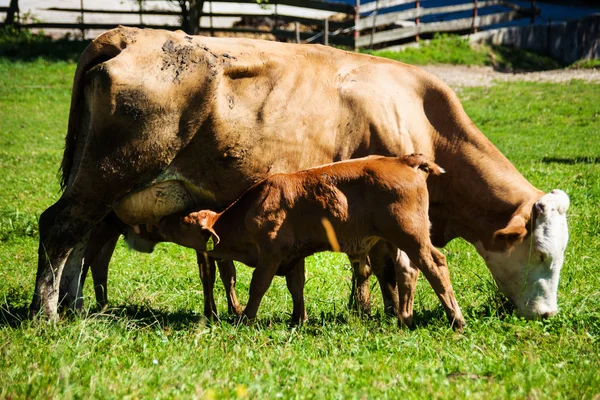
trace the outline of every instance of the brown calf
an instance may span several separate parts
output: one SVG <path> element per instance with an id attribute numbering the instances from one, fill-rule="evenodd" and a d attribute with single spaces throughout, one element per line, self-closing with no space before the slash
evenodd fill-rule
<path id="1" fill-rule="evenodd" d="M 221 213 L 204 210 L 185 215 L 177 214 L 163 218 L 160 223 L 161 232 L 170 240 L 181 245 L 202 250 L 212 235 L 215 246 L 208 254 L 214 258 L 234 259 L 256 268 L 252 277 L 249 300 L 243 314 L 251 320 L 255 317 L 262 298 L 276 274 L 286 276 L 294 304 L 293 320 L 306 319 L 303 296 L 304 272 L 302 268 L 295 268 L 304 258 L 319 251 L 334 250 L 345 252 L 366 267 L 368 250 L 381 239 L 403 250 L 418 269 L 422 271 L 441 301 L 453 326 L 461 330 L 465 322 L 453 293 L 445 258 L 431 243 L 429 231 L 427 177 L 428 173 L 438 175 L 444 171 L 421 155 L 411 155 L 398 158 L 375 156 L 336 163 L 289 174 L 275 174 L 251 187 L 240 198 Z M 397 262 L 395 268 L 403 268 Z"/>

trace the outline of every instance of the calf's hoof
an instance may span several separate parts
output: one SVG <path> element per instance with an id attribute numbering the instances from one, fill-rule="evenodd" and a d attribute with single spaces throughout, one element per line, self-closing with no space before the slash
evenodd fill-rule
<path id="1" fill-rule="evenodd" d="M 231 315 L 240 316 L 242 315 L 242 308 L 239 306 L 232 306 L 228 308 L 228 311 Z"/>

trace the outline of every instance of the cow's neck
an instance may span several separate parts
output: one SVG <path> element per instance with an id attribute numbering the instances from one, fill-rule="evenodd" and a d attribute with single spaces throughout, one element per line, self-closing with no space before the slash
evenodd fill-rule
<path id="1" fill-rule="evenodd" d="M 442 129 L 443 134 L 436 132 L 435 155 L 436 162 L 447 170 L 441 177 L 430 177 L 429 183 L 433 242 L 438 245 L 443 245 L 455 237 L 461 237 L 472 243 L 481 242 L 486 246 L 493 244 L 493 233 L 497 230 L 505 227 L 513 215 L 522 215 L 527 221 L 530 217 L 533 205 L 543 194 L 527 181 L 506 158 L 475 126 L 464 113 L 454 117 L 465 118 L 454 125 L 458 127 L 453 133 Z"/>

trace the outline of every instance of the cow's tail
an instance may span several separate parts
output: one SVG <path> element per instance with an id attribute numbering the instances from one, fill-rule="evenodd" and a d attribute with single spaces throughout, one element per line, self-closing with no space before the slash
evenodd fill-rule
<path id="1" fill-rule="evenodd" d="M 404 157 L 406 164 L 413 168 L 421 170 L 431 175 L 440 175 L 446 172 L 445 170 L 433 162 L 429 160 L 422 154 L 412 154 Z"/>
<path id="2" fill-rule="evenodd" d="M 92 41 L 86 48 L 80 56 L 75 74 L 73 86 L 67 134 L 65 140 L 65 144 L 62 162 L 59 170 L 61 189 L 64 190 L 67 185 L 73 166 L 78 134 L 81 129 L 81 119 L 84 102 L 84 75 L 93 67 L 115 57 L 129 45 L 135 41 L 135 36 L 139 30 L 134 28 L 129 28 L 120 26 L 101 35 Z"/>

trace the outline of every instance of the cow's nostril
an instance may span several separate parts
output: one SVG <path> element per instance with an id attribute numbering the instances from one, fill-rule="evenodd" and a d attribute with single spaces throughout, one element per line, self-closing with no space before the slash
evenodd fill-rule
<path id="1" fill-rule="evenodd" d="M 535 204 L 535 207 L 538 214 L 543 214 L 545 210 L 545 205 L 542 203 L 539 202 Z"/>
<path id="2" fill-rule="evenodd" d="M 550 318 L 551 317 L 555 315 L 556 315 L 557 312 L 556 311 L 552 311 L 550 312 L 546 312 L 541 314 L 541 318 L 544 319 Z"/>

